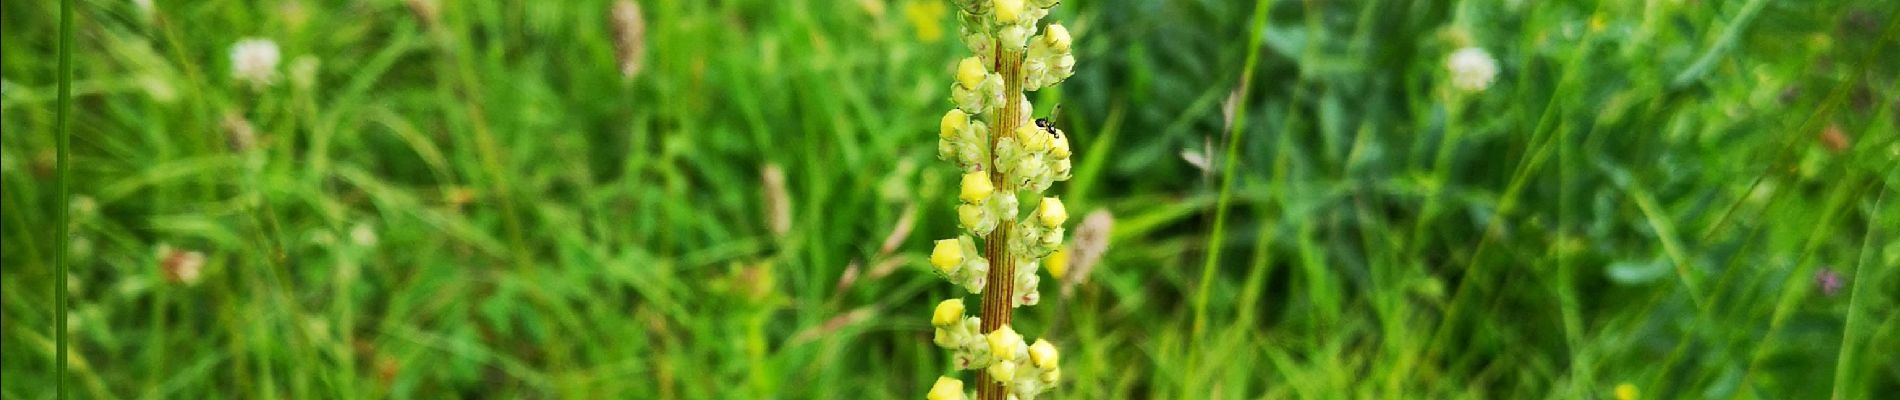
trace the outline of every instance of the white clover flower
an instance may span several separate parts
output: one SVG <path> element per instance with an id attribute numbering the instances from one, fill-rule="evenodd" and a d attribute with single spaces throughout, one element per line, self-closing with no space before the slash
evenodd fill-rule
<path id="1" fill-rule="evenodd" d="M 254 89 L 261 89 L 272 84 L 277 79 L 277 70 L 281 57 L 278 45 L 270 39 L 256 38 L 248 38 L 239 41 L 232 47 L 230 53 L 232 74 L 234 79 L 250 85 Z"/>
<path id="2" fill-rule="evenodd" d="M 352 243 L 360 247 L 374 247 L 379 240 L 377 233 L 371 224 L 365 222 L 359 223 L 353 226 L 349 233 Z"/>
<path id="3" fill-rule="evenodd" d="M 1491 85 L 1499 71 L 1497 61 L 1484 49 L 1476 47 L 1466 47 L 1455 52 L 1449 56 L 1446 62 L 1446 67 L 1450 73 L 1452 84 L 1457 89 L 1470 92 L 1483 91 Z"/>
<path id="4" fill-rule="evenodd" d="M 203 268 L 206 262 L 204 253 L 197 251 L 187 251 L 176 249 L 168 245 L 160 245 L 157 250 L 159 261 L 160 272 L 168 282 L 190 286 L 194 286 L 201 281 Z"/>

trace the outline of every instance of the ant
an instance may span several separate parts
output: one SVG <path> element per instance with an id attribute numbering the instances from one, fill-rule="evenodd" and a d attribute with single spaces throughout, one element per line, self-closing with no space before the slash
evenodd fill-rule
<path id="1" fill-rule="evenodd" d="M 1061 104 L 1056 104 L 1049 118 L 1039 118 L 1035 120 L 1036 126 L 1041 129 L 1050 134 L 1054 139 L 1062 139 L 1060 132 L 1056 128 L 1053 120 L 1058 117 L 1061 109 Z"/>

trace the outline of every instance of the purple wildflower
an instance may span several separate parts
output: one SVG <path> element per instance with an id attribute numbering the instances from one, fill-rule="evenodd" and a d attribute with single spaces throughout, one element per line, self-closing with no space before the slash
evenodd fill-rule
<path id="1" fill-rule="evenodd" d="M 1816 285 L 1826 296 L 1831 297 L 1836 296 L 1844 285 L 1844 280 L 1840 273 L 1830 268 L 1825 267 L 1816 272 L 1814 280 Z"/>

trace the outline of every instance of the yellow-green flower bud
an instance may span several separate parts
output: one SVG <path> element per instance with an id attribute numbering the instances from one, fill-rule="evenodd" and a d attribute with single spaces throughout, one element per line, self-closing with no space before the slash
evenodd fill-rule
<path id="1" fill-rule="evenodd" d="M 1021 25 L 1008 25 L 998 30 L 997 37 L 1004 50 L 1021 51 L 1026 44 L 1031 32 L 1029 28 Z"/>
<path id="2" fill-rule="evenodd" d="M 956 80 L 965 88 L 975 88 L 983 81 L 987 74 L 987 71 L 981 61 L 976 57 L 966 57 L 959 64 Z"/>
<path id="3" fill-rule="evenodd" d="M 1024 4 L 1023 0 L 994 0 L 993 4 L 997 22 L 1006 24 L 1013 23 L 1017 21 L 1024 8 Z"/>
<path id="4" fill-rule="evenodd" d="M 1052 227 L 1059 226 L 1066 221 L 1067 214 L 1063 205 L 1059 199 L 1054 197 L 1046 197 L 1041 201 L 1037 214 L 1040 221 L 1043 225 Z"/>
<path id="5" fill-rule="evenodd" d="M 960 199 L 966 203 L 979 203 L 989 198 L 995 189 L 987 173 L 980 171 L 976 171 L 965 174 L 961 180 Z"/>
<path id="6" fill-rule="evenodd" d="M 1051 144 L 1051 138 L 1049 134 L 1033 126 L 1021 126 L 1016 130 L 1015 135 L 1027 152 L 1036 153 L 1048 150 Z"/>
<path id="7" fill-rule="evenodd" d="M 1039 303 L 1040 295 L 1038 287 L 1040 277 L 1035 272 L 1036 266 L 1033 262 L 1019 261 L 1020 266 L 1016 273 L 1011 302 L 1013 307 L 1019 307 L 1027 305 L 1034 305 Z"/>
<path id="8" fill-rule="evenodd" d="M 1043 339 L 1038 339 L 1034 344 L 1030 346 L 1028 352 L 1033 364 L 1038 368 L 1043 369 L 1053 369 L 1057 367 L 1059 356 L 1058 351 L 1053 344 Z"/>
<path id="9" fill-rule="evenodd" d="M 961 110 L 953 108 L 948 111 L 942 118 L 940 124 L 940 137 L 946 139 L 954 138 L 960 132 L 970 124 L 970 119 L 968 114 Z"/>
<path id="10" fill-rule="evenodd" d="M 945 300 L 939 303 L 935 309 L 933 315 L 932 324 L 938 326 L 948 326 L 960 322 L 964 315 L 966 309 L 963 301 L 959 298 L 955 298 Z"/>
<path id="11" fill-rule="evenodd" d="M 1049 154 L 1058 159 L 1065 159 L 1071 157 L 1071 149 L 1066 134 L 1053 139 Z M 1062 131 L 1058 130 L 1058 134 Z"/>
<path id="12" fill-rule="evenodd" d="M 994 380 L 1006 383 L 1012 381 L 1016 373 L 1017 366 L 1014 361 L 1002 360 L 991 364 L 988 371 Z"/>
<path id="13" fill-rule="evenodd" d="M 948 277 L 953 275 L 964 261 L 964 256 L 958 239 L 945 239 L 937 241 L 930 258 L 931 264 Z"/>
<path id="14" fill-rule="evenodd" d="M 1072 42 L 1072 38 L 1064 25 L 1056 24 L 1050 24 L 1045 29 L 1044 38 L 1051 47 L 1059 52 L 1067 52 L 1071 50 Z"/>
<path id="15" fill-rule="evenodd" d="M 966 393 L 963 388 L 963 382 L 957 379 L 948 377 L 940 377 L 931 388 L 927 395 L 927 400 L 966 400 Z"/>
<path id="16" fill-rule="evenodd" d="M 1050 275 L 1058 280 L 1062 279 L 1066 273 L 1069 262 L 1068 248 L 1065 246 L 1055 250 L 1045 257 L 1043 261 L 1044 266 L 1048 271 Z"/>
<path id="17" fill-rule="evenodd" d="M 953 333 L 944 327 L 938 327 L 934 329 L 933 340 L 934 343 L 941 347 L 955 349 L 958 344 L 958 337 L 953 335 Z"/>
<path id="18" fill-rule="evenodd" d="M 1017 353 L 1024 351 L 1026 346 L 1022 337 L 1014 331 L 1012 327 L 1005 325 L 985 336 L 990 348 L 992 357 L 998 360 L 1015 360 Z"/>
<path id="19" fill-rule="evenodd" d="M 1061 244 L 1064 232 L 1064 228 L 1057 226 L 1051 226 L 1046 233 L 1040 236 L 1037 245 L 1041 247 L 1043 252 L 1052 252 L 1055 248 Z"/>
<path id="20" fill-rule="evenodd" d="M 984 224 L 984 210 L 980 205 L 970 204 L 964 204 L 958 206 L 957 210 L 960 224 L 964 227 L 978 232 L 978 234 L 987 233 Z"/>

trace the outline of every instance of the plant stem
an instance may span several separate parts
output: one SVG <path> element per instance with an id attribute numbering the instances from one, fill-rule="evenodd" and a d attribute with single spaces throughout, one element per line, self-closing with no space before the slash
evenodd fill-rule
<path id="1" fill-rule="evenodd" d="M 53 379 L 53 397 L 66 399 L 66 256 L 68 249 L 70 222 L 66 222 L 70 217 L 65 211 L 71 208 L 67 198 L 72 190 L 70 181 L 72 154 L 72 0 L 63 0 L 59 5 L 59 86 L 59 110 L 54 110 L 57 115 L 57 147 L 54 161 L 59 189 L 59 199 L 52 204 L 59 221 L 59 237 L 53 238 L 53 265 L 59 269 L 53 285 L 53 308 L 58 317 L 53 320 L 53 335 L 57 349 Z"/>
<path id="2" fill-rule="evenodd" d="M 981 332 L 986 334 L 1009 325 L 1013 310 L 1011 298 L 1014 292 L 1015 258 L 1008 252 L 1008 237 L 1014 226 L 1013 218 L 1004 218 L 985 240 L 985 256 L 990 264 L 987 278 L 988 284 L 983 294 L 981 317 Z M 990 179 L 1000 193 L 1014 193 L 1017 188 L 1001 173 L 995 150 L 1000 138 L 1013 133 L 1021 120 L 1022 80 L 1020 69 L 1022 55 L 1021 51 L 1003 51 L 1000 40 L 997 44 L 996 69 L 1005 81 L 1005 101 L 995 114 L 995 119 L 991 125 L 995 128 L 990 136 Z M 978 393 L 981 400 L 1003 400 L 1007 393 L 1006 388 L 996 380 L 979 377 Z"/>
<path id="3" fill-rule="evenodd" d="M 1864 308 L 1868 299 L 1864 298 L 1867 288 L 1863 283 L 1872 278 L 1864 267 L 1873 262 L 1875 238 L 1880 235 L 1877 223 L 1868 228 L 1859 252 L 1860 256 L 1851 279 L 1854 283 L 1849 289 L 1849 297 L 1847 314 L 1842 333 L 1839 355 L 1837 357 L 1831 397 L 1837 399 L 1854 397 L 1852 393 L 1844 393 L 1844 390 L 1856 390 L 1848 384 L 1857 371 L 1853 364 L 1861 356 L 1856 351 L 1856 333 L 1864 326 L 1867 312 Z M 1874 202 L 1872 215 L 1892 215 L 1880 213 L 1889 191 L 1883 188 Z M 1889 171 L 1900 170 L 1899 163 L 1889 167 Z M 1877 222 L 1879 217 L 1870 218 Z"/>
<path id="4" fill-rule="evenodd" d="M 1191 340 L 1199 341 L 1206 324 L 1206 310 L 1218 260 L 1224 239 L 1225 227 L 1229 205 L 1231 201 L 1234 172 L 1239 147 L 1245 132 L 1246 112 L 1236 111 L 1228 136 L 1215 212 L 1215 218 L 1210 233 L 1211 237 L 1194 302 L 1194 315 L 1191 327 Z M 1257 2 L 1251 23 L 1252 31 L 1243 68 L 1238 92 L 1242 94 L 1236 100 L 1235 110 L 1245 110 L 1251 77 L 1259 61 L 1261 36 L 1265 26 L 1270 1 Z"/>
<path id="5" fill-rule="evenodd" d="M 59 46 L 58 51 L 56 129 L 56 189 L 58 197 L 55 202 L 57 224 L 54 254 L 56 267 L 55 301 L 56 319 L 53 329 L 56 340 L 56 373 L 54 385 L 57 399 L 66 399 L 66 377 L 68 370 L 67 298 L 69 241 L 70 149 L 70 133 L 72 100 L 71 95 L 72 48 L 73 22 L 72 0 L 62 0 L 60 5 Z"/>

